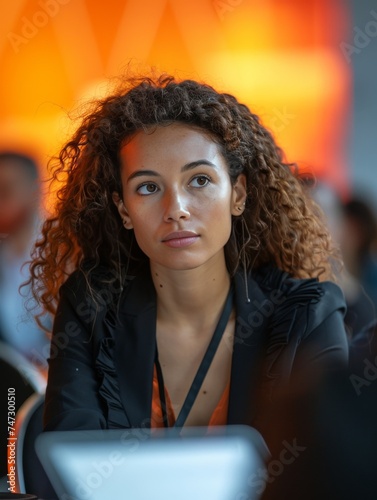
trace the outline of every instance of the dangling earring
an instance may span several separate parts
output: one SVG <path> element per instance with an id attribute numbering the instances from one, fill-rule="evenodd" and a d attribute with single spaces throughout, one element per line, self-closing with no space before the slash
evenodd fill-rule
<path id="1" fill-rule="evenodd" d="M 245 289 L 246 297 L 246 303 L 250 303 L 251 302 L 249 296 L 248 283 L 247 276 L 246 257 L 246 253 L 245 249 L 247 244 L 250 239 L 250 234 L 245 220 L 243 216 L 241 218 L 242 242 L 242 246 L 240 252 L 240 259 L 242 260 L 244 272 Z M 246 242 L 245 235 L 245 227 L 249 237 L 247 241 Z"/>

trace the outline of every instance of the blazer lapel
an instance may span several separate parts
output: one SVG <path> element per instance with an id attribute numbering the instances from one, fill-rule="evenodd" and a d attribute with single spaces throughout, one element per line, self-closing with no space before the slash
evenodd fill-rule
<path id="1" fill-rule="evenodd" d="M 255 280 L 250 277 L 248 281 L 249 295 L 251 299 L 250 303 L 246 302 L 244 277 L 238 272 L 235 277 L 236 323 L 236 329 L 234 338 L 232 360 L 229 403 L 228 416 L 228 424 L 241 424 L 250 425 L 256 414 L 258 389 L 261 377 L 264 354 L 270 310 L 267 306 L 268 297 L 260 288 Z"/>
<path id="2" fill-rule="evenodd" d="M 121 301 L 118 315 L 119 321 L 116 328 L 115 337 L 115 359 L 121 400 L 125 411 L 132 427 L 150 427 L 150 420 L 152 396 L 152 387 L 156 339 L 156 296 L 149 270 L 135 277 L 127 287 Z"/>

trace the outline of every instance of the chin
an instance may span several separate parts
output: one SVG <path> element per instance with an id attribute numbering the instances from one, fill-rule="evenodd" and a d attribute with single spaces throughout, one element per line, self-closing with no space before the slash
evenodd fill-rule
<path id="1" fill-rule="evenodd" d="M 182 256 L 175 258 L 170 256 L 169 260 L 166 260 L 158 262 L 158 265 L 162 266 L 168 269 L 176 271 L 187 271 L 194 270 L 207 265 L 208 264 L 213 263 L 214 256 L 198 258 L 198 256 L 193 256 L 184 258 Z"/>
<path id="2" fill-rule="evenodd" d="M 200 268 L 204 263 L 199 263 L 195 264 L 191 263 L 177 263 L 169 262 L 171 263 L 163 264 L 163 267 L 167 268 L 168 269 L 176 271 L 188 271 Z"/>

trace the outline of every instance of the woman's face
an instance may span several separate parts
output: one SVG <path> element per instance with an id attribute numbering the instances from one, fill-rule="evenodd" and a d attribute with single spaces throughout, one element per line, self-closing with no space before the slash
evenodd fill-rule
<path id="1" fill-rule="evenodd" d="M 246 181 L 244 175 L 240 175 L 236 183 L 232 187 L 226 162 L 220 152 L 219 146 L 206 134 L 195 128 L 177 123 L 164 127 L 160 127 L 149 133 L 140 130 L 120 151 L 123 194 L 123 202 L 115 192 L 113 197 L 126 228 L 134 230 L 137 243 L 152 263 L 171 269 L 184 270 L 196 268 L 216 259 L 224 259 L 224 247 L 231 234 L 231 214 L 238 216 L 242 214 L 246 197 Z"/>

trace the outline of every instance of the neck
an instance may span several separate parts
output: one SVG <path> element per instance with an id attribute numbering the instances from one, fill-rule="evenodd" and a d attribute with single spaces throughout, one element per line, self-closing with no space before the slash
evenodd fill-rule
<path id="1" fill-rule="evenodd" d="M 214 317 L 218 316 L 224 304 L 230 285 L 230 278 L 226 266 L 225 259 L 222 254 L 205 265 L 195 269 L 181 271 L 166 269 L 151 262 L 151 273 L 157 296 L 157 312 L 158 320 L 167 324 L 181 325 L 193 331 L 199 331 L 204 326 L 213 324 Z"/>

